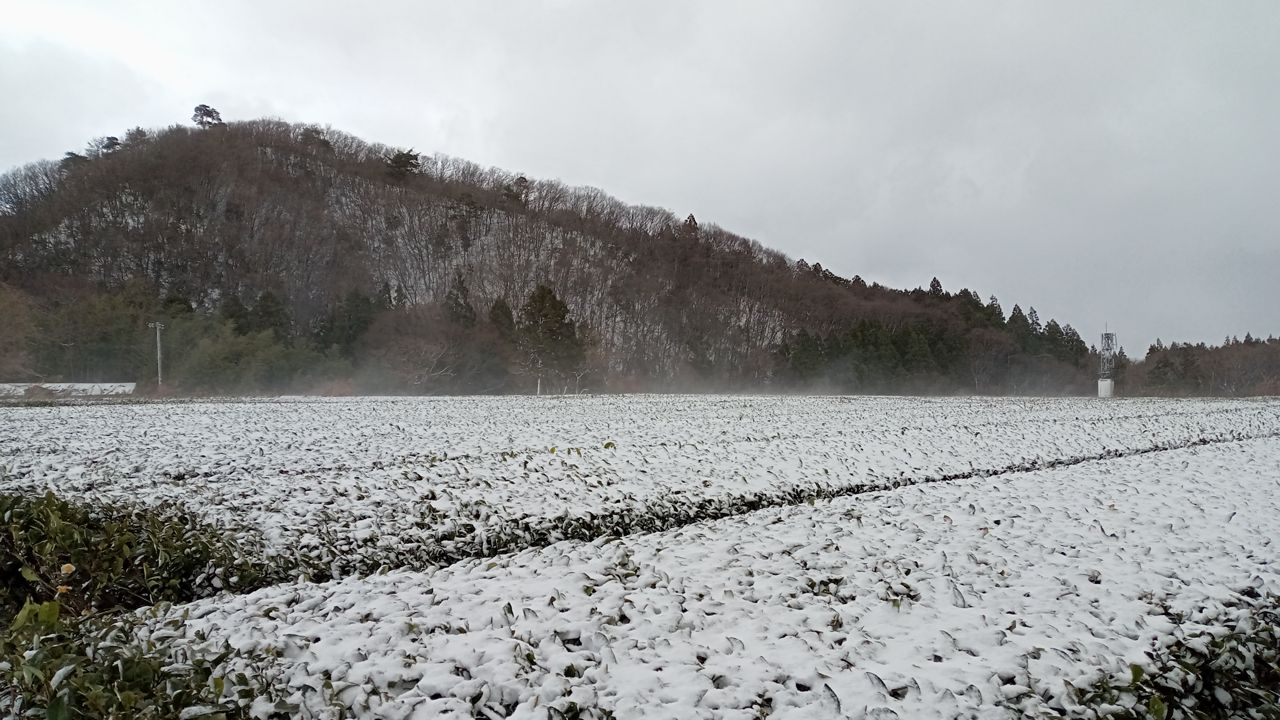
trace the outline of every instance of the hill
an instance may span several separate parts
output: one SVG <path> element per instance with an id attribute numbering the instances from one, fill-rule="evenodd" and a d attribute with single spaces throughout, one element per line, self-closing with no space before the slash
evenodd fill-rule
<path id="1" fill-rule="evenodd" d="M 827 390 L 844 392 L 1089 393 L 1096 360 L 1076 330 L 1015 306 L 1007 317 L 994 296 L 985 302 L 973 291 L 946 292 L 936 279 L 928 289 L 893 290 L 785 256 L 717 226 L 655 207 L 628 205 L 602 192 L 371 143 L 329 128 L 267 120 L 224 123 L 213 113 L 188 126 L 96 139 L 85 152 L 17 168 L 0 179 L 0 303 L 13 328 L 0 350 L 0 380 L 148 381 L 154 374 L 154 339 L 148 321 L 165 323 L 166 369 L 172 388 L 190 392 L 301 390 L 380 392 L 529 392 L 535 390 Z"/>

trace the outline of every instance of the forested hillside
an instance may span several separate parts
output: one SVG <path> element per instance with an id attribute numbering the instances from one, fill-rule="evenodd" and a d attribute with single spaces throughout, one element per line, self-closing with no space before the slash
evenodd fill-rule
<path id="1" fill-rule="evenodd" d="M 892 290 L 784 256 L 716 226 L 653 207 L 628 205 L 592 188 L 573 188 L 452 158 L 371 144 L 333 129 L 268 120 L 222 123 L 215 110 L 201 106 L 194 127 L 180 126 L 97 139 L 83 152 L 25 166 L 0 177 L 0 309 L 7 329 L 0 343 L 0 380 L 154 381 L 154 320 L 164 324 L 166 386 L 170 391 L 487 392 L 681 390 L 824 390 L 845 392 L 1090 393 L 1096 357 L 1074 329 L 1015 306 L 1006 316 L 998 301 L 967 290 L 948 293 L 936 279 L 928 289 Z"/>

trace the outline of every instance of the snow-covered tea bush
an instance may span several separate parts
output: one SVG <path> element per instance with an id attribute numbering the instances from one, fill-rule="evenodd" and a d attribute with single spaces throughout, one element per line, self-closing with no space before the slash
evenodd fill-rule
<path id="1" fill-rule="evenodd" d="M 95 504 L 67 501 L 48 493 L 34 496 L 9 494 L 0 495 L 0 518 L 5 523 L 0 533 L 0 622 L 8 622 L 26 602 L 57 601 L 64 611 L 77 615 L 100 611 L 144 607 L 163 601 L 187 601 L 214 594 L 224 589 L 252 589 L 279 580 L 253 561 L 252 555 L 217 527 L 210 526 L 189 510 L 172 504 L 143 505 L 124 503 Z"/>
<path id="2" fill-rule="evenodd" d="M 164 602 L 187 601 L 229 590 L 247 590 L 280 580 L 262 569 L 237 543 L 184 508 L 166 504 L 157 505 L 72 503 L 48 493 L 41 495 L 0 495 L 0 516 L 5 524 L 0 536 L 0 714 L 9 717 L 145 719 L 249 717 L 236 700 L 238 691 L 260 698 L 264 688 L 250 690 L 247 678 L 238 690 L 214 672 L 231 651 L 190 657 L 170 642 L 176 620 L 160 624 L 170 631 L 152 631 L 139 643 L 135 632 L 144 617 L 125 611 Z"/>
<path id="3" fill-rule="evenodd" d="M 282 720 L 296 716 L 299 707 L 272 697 L 270 688 L 240 672 L 232 679 L 219 674 L 218 668 L 235 653 L 229 646 L 216 653 L 192 654 L 174 640 L 180 637 L 180 619 L 148 623 L 148 614 L 115 613 L 77 616 L 55 601 L 26 604 L 0 636 L 0 717 L 58 720 L 248 720 Z M 254 662 L 243 658 L 241 665 L 252 673 Z"/>
<path id="4" fill-rule="evenodd" d="M 1212 630 L 1185 628 L 1185 615 L 1169 610 L 1168 616 L 1175 628 L 1163 644 L 1148 651 L 1149 663 L 1131 665 L 1128 673 L 1118 678 L 1104 677 L 1093 685 L 1078 689 L 1077 700 L 1088 715 L 1128 720 L 1227 720 L 1233 718 L 1280 719 L 1280 596 L 1261 596 L 1251 588 L 1243 589 L 1240 603 Z"/>

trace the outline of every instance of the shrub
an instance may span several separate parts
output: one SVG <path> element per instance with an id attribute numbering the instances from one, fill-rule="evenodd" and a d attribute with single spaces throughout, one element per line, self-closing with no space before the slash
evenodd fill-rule
<path id="1" fill-rule="evenodd" d="M 213 672 L 226 655 L 178 661 L 164 642 L 137 642 L 133 636 L 139 618 L 127 615 L 115 620 L 67 616 L 59 601 L 26 604 L 0 639 L 0 713 L 6 717 L 42 717 L 52 720 L 73 718 L 159 720 L 163 718 L 226 719 L 249 717 L 234 693 L 227 694 L 225 680 Z"/>
<path id="2" fill-rule="evenodd" d="M 62 611 L 78 615 L 114 609 L 133 609 L 163 601 L 182 602 L 214 594 L 223 589 L 257 588 L 274 581 L 269 572 L 252 562 L 246 550 L 190 512 L 174 505 L 146 506 L 107 505 L 91 506 L 66 502 L 50 493 L 43 496 L 0 495 L 0 516 L 6 525 L 0 533 L 0 622 L 8 622 L 28 600 L 39 602 L 57 600 Z"/>
<path id="3" fill-rule="evenodd" d="M 146 617 L 124 611 L 160 603 L 188 601 L 227 589 L 250 590 L 279 580 L 253 563 L 250 552 L 190 512 L 176 506 L 85 505 L 66 502 L 49 493 L 42 496 L 0 495 L 0 514 L 6 525 L 0 536 L 0 620 L 9 626 L 0 636 L 0 717 L 143 719 L 248 718 L 248 706 L 263 693 L 254 680 L 239 676 L 233 685 L 215 672 L 231 651 L 210 657 L 191 657 L 174 642 L 176 620 L 158 627 L 144 625 Z M 274 709 L 286 718 L 290 709 L 282 704 Z"/>
<path id="4" fill-rule="evenodd" d="M 1240 717 L 1280 720 L 1280 598 L 1269 596 L 1261 599 L 1243 619 L 1227 623 L 1224 630 L 1216 632 L 1200 629 L 1183 632 L 1184 618 L 1174 613 L 1168 615 L 1179 626 L 1176 640 L 1168 646 L 1148 652 L 1152 664 L 1146 669 L 1134 664 L 1128 676 L 1122 679 L 1105 678 L 1094 686 L 1078 690 L 1076 700 L 1081 705 L 1119 720 L 1223 720 Z"/>

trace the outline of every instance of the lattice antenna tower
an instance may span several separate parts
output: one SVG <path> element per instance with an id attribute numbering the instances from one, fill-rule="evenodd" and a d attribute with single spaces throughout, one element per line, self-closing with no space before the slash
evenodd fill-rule
<path id="1" fill-rule="evenodd" d="M 1116 333 L 1104 332 L 1101 337 L 1100 356 L 1100 369 L 1099 380 L 1109 380 L 1113 378 L 1115 368 L 1116 348 Z"/>

